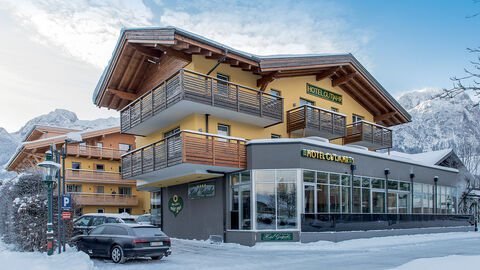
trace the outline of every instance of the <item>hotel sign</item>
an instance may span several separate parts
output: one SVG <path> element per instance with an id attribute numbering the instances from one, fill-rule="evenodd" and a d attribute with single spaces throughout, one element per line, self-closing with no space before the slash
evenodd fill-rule
<path id="1" fill-rule="evenodd" d="M 215 184 L 214 180 L 209 182 L 197 184 L 190 184 L 188 187 L 188 199 L 195 199 L 202 198 L 211 197 L 215 196 Z"/>
<path id="2" fill-rule="evenodd" d="M 307 90 L 307 94 L 313 95 L 336 103 L 341 104 L 343 100 L 342 95 L 337 94 L 324 89 L 307 83 L 306 86 Z"/>
<path id="3" fill-rule="evenodd" d="M 316 159 L 324 160 L 343 163 L 354 163 L 354 158 L 349 156 L 340 156 L 336 154 L 320 152 L 320 151 L 306 149 L 302 149 L 301 152 L 301 156 L 304 157 Z"/>
<path id="4" fill-rule="evenodd" d="M 183 200 L 180 196 L 176 195 L 174 195 L 168 202 L 168 209 L 173 213 L 175 217 L 182 211 L 183 207 Z"/>
<path id="5" fill-rule="evenodd" d="M 289 232 L 277 232 L 275 233 L 262 233 L 261 236 L 261 240 L 264 241 L 292 241 L 293 239 L 293 233 Z"/>

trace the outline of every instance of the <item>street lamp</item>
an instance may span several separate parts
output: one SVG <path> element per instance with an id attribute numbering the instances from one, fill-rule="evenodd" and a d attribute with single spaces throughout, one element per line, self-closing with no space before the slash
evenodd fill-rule
<path id="1" fill-rule="evenodd" d="M 52 204 L 53 188 L 55 181 L 53 180 L 58 170 L 63 167 L 58 163 L 54 162 L 52 159 L 52 151 L 49 150 L 45 153 L 46 157 L 44 161 L 38 164 L 38 166 L 44 168 L 44 173 L 45 177 L 43 181 L 47 188 L 47 205 L 48 209 L 47 230 L 47 254 L 52 256 L 53 252 L 53 233 Z"/>

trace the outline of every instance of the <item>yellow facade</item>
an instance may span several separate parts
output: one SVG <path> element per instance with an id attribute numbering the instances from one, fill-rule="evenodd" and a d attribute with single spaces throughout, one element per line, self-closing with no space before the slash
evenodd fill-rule
<path id="1" fill-rule="evenodd" d="M 268 85 L 266 92 L 269 92 L 273 89 L 279 91 L 284 100 L 284 122 L 267 128 L 232 121 L 213 117 L 209 117 L 209 122 L 208 133 L 218 133 L 218 124 L 230 125 L 230 136 L 248 139 L 260 139 L 271 138 L 272 134 L 279 135 L 283 138 L 289 138 L 286 126 L 286 112 L 300 105 L 300 98 L 314 102 L 315 106 L 330 110 L 334 107 L 338 112 L 346 115 L 347 124 L 352 123 L 352 114 L 362 116 L 365 121 L 374 122 L 373 115 L 357 102 L 342 89 L 338 86 L 332 87 L 331 80 L 326 78 L 317 82 L 315 76 L 301 76 L 276 79 Z M 159 130 L 145 137 L 136 137 L 137 148 L 150 144 L 163 139 L 164 133 L 178 127 L 182 130 L 206 131 L 206 126 L 205 115 L 193 114 L 177 122 L 166 127 L 159 128 Z M 257 81 L 261 76 L 222 63 L 209 75 L 215 77 L 219 73 L 229 76 L 231 82 L 252 88 L 257 89 Z M 184 68 L 200 73 L 205 74 L 218 62 L 216 60 L 208 59 L 200 55 L 193 55 L 191 63 Z M 327 90 L 342 96 L 342 104 L 336 103 L 307 93 L 306 88 L 307 83 Z M 332 140 L 332 143 L 342 144 L 342 139 Z M 291 137 L 299 137 L 292 133 Z"/>

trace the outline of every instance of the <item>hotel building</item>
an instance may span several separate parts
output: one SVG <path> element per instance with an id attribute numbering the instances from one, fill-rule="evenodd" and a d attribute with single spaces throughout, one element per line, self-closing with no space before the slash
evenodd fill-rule
<path id="1" fill-rule="evenodd" d="M 39 169 L 37 164 L 45 158 L 45 152 L 53 147 L 58 150 L 64 149 L 67 141 L 65 165 L 66 192 L 72 195 L 76 206 L 74 216 L 90 213 L 121 213 L 125 212 L 137 215 L 149 212 L 149 199 L 148 192 L 137 191 L 135 180 L 126 180 L 121 178 L 121 155 L 135 148 L 135 140 L 133 136 L 120 133 L 119 127 L 87 131 L 48 126 L 36 125 L 27 134 L 23 142 L 17 151 L 7 164 L 5 169 L 21 173 Z M 59 159 L 59 163 L 63 163 L 63 159 Z"/>
<path id="2" fill-rule="evenodd" d="M 456 214 L 458 170 L 440 163 L 449 156 L 425 159 L 439 154 L 412 155 L 389 153 L 392 146 L 392 131 L 389 127 L 409 122 L 410 115 L 351 54 L 320 55 L 259 56 L 240 51 L 175 27 L 123 29 L 111 59 L 100 79 L 93 95 L 93 101 L 97 106 L 118 110 L 121 117 L 121 133 L 136 135 L 136 149 L 122 155 L 122 178 L 137 180 L 137 189 L 149 191 L 156 204 L 151 207 L 162 213 L 164 232 L 173 237 L 205 239 L 216 235 L 225 241 L 251 245 L 259 241 L 282 240 L 296 241 L 333 240 L 379 235 L 467 229 L 469 217 Z"/>

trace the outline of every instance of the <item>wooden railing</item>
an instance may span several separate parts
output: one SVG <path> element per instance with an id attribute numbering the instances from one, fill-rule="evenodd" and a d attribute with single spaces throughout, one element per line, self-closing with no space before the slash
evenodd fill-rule
<path id="1" fill-rule="evenodd" d="M 138 197 L 135 195 L 112 194 L 92 193 L 75 193 L 71 193 L 76 204 L 81 205 L 97 205 L 102 206 L 100 205 L 111 206 L 131 206 L 138 205 Z"/>
<path id="2" fill-rule="evenodd" d="M 287 111 L 287 132 L 290 133 L 294 131 L 308 128 L 311 129 L 317 130 L 321 133 L 327 135 L 329 139 L 344 137 L 345 135 L 346 119 L 345 115 L 310 105 L 304 105 Z"/>
<path id="3" fill-rule="evenodd" d="M 75 144 L 73 145 L 68 145 L 68 146 L 67 150 L 69 155 L 83 156 L 93 158 L 118 159 L 117 160 L 121 159 L 121 155 L 122 155 L 126 153 L 126 151 L 120 150 L 118 149 L 99 147 L 85 145 Z"/>
<path id="4" fill-rule="evenodd" d="M 362 121 L 357 122 L 347 125 L 346 136 L 344 140 L 345 144 L 353 143 L 358 142 L 362 142 L 366 143 L 367 147 L 373 150 L 383 149 L 392 147 L 392 130 L 382 126 L 362 120 Z"/>
<path id="5" fill-rule="evenodd" d="M 248 114 L 273 119 L 279 122 L 283 122 L 283 98 L 276 96 L 251 88 L 219 79 L 192 71 L 181 69 L 155 87 L 132 102 L 121 110 L 121 131 L 125 132 L 131 128 L 136 126 L 162 111 L 172 106 L 182 100 L 186 100 Z"/>
<path id="6" fill-rule="evenodd" d="M 184 130 L 152 144 L 143 147 L 128 153 L 122 156 L 122 178 L 129 178 L 151 172 L 183 163 L 188 163 L 237 168 L 246 168 L 246 151 L 245 140 L 237 138 L 228 137 L 205 133 Z"/>
<path id="7" fill-rule="evenodd" d="M 97 183 L 114 184 L 136 185 L 136 181 L 132 180 L 126 180 L 122 179 L 120 173 L 116 172 L 111 172 L 91 170 L 86 170 L 66 169 L 66 181 L 71 182 Z"/>

